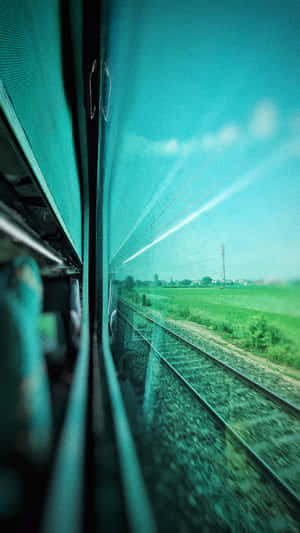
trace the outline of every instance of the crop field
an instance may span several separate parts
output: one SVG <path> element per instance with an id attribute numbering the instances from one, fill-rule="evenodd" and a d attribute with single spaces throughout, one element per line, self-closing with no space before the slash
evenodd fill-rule
<path id="1" fill-rule="evenodd" d="M 165 317 L 191 321 L 206 326 L 234 344 L 238 346 L 276 362 L 300 369 L 300 286 L 296 285 L 290 286 L 253 286 L 228 288 L 224 289 L 216 288 L 169 288 L 139 287 L 135 294 L 135 299 L 141 302 L 141 294 L 146 294 L 146 304 L 163 313 Z"/>

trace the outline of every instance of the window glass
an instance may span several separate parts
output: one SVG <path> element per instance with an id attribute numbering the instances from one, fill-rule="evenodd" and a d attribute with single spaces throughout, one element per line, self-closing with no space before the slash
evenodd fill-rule
<path id="1" fill-rule="evenodd" d="M 111 83 L 105 150 L 105 177 L 109 192 L 109 245 L 111 292 L 111 328 L 115 361 L 150 496 L 161 530 L 242 530 L 297 531 L 295 510 L 300 496 L 299 408 L 300 404 L 300 206 L 300 52 L 299 31 L 300 15 L 299 2 L 253 2 L 247 6 L 240 2 L 167 2 L 163 5 L 158 1 L 116 3 L 111 13 L 111 27 L 107 62 Z"/>

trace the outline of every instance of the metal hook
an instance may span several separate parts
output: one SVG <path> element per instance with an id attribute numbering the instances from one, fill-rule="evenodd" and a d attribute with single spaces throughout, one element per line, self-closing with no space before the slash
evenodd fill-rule
<path id="1" fill-rule="evenodd" d="M 110 106 L 111 94 L 112 87 L 111 76 L 109 70 L 109 69 L 106 63 L 103 64 L 104 73 L 108 79 L 109 83 L 107 100 L 106 105 L 106 109 L 104 105 L 102 107 L 102 111 L 103 117 L 106 123 L 108 120 Z"/>
<path id="2" fill-rule="evenodd" d="M 89 75 L 89 110 L 90 118 L 92 121 L 94 117 L 96 112 L 96 105 L 93 105 L 93 98 L 92 83 L 92 79 L 94 74 L 96 70 L 97 64 L 97 60 L 95 59 L 92 64 L 92 66 Z"/>

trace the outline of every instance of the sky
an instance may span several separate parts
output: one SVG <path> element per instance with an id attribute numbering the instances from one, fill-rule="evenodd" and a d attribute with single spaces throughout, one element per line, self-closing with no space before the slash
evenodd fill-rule
<path id="1" fill-rule="evenodd" d="M 108 202 L 110 270 L 121 278 L 131 274 L 138 279 L 152 279 L 155 272 L 163 279 L 199 279 L 206 275 L 222 278 L 221 245 L 225 250 L 226 278 L 268 279 L 300 279 L 300 37 L 300 3 L 296 1 L 280 2 L 253 2 L 248 7 L 237 1 L 221 2 L 155 0 L 151 2 L 130 0 L 126 2 L 116 1 L 112 9 L 111 30 L 107 59 L 111 91 L 107 103 L 104 168 Z"/>

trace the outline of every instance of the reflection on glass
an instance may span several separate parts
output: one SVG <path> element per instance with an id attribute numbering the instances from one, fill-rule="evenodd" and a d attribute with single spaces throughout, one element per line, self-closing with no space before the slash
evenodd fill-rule
<path id="1" fill-rule="evenodd" d="M 178 1 L 163 12 L 157 1 L 140 9 L 139 32 L 134 45 L 135 73 L 127 82 L 126 105 L 118 135 L 118 153 L 106 152 L 106 159 L 113 172 L 106 175 L 110 189 L 110 266 L 113 300 L 110 310 L 118 309 L 114 325 L 114 346 L 116 363 L 145 476 L 161 530 L 202 531 L 297 531 L 296 509 L 300 496 L 299 408 L 300 404 L 300 267 L 299 233 L 300 225 L 300 92 L 299 7 L 295 1 L 285 5 L 254 2 L 251 6 L 204 5 L 192 1 L 187 8 Z M 117 69 L 122 57 L 133 54 L 130 43 L 123 43 L 122 54 L 115 42 L 109 61 L 112 79 L 119 80 L 115 90 L 116 102 L 123 92 Z M 117 119 L 112 116 L 107 146 L 115 140 Z"/>

